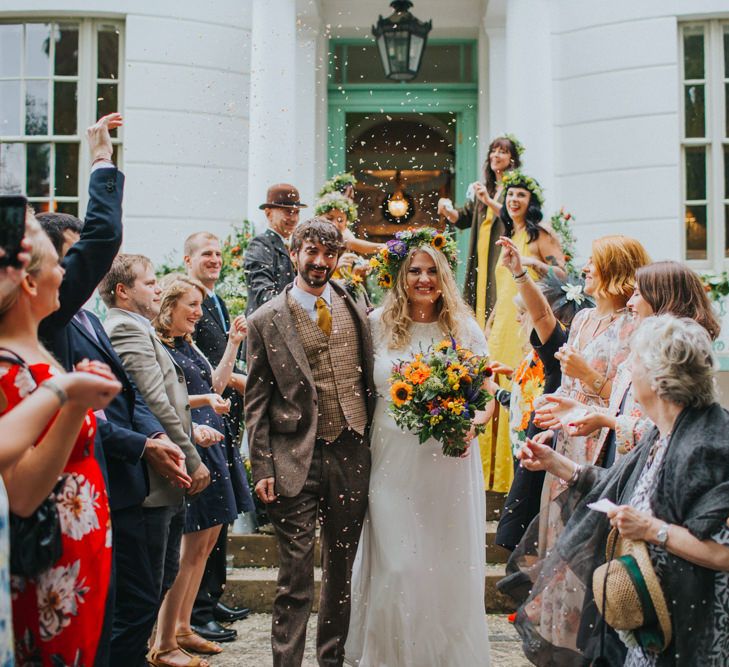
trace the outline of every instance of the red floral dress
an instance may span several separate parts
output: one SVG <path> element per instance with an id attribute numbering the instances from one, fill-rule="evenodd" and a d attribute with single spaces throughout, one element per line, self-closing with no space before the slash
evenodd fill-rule
<path id="1" fill-rule="evenodd" d="M 97 419 L 89 410 L 64 471 L 66 481 L 57 497 L 62 533 L 62 556 L 49 569 L 34 579 L 11 576 L 11 586 L 16 665 L 88 666 L 93 665 L 102 628 L 111 569 L 111 522 L 105 485 L 101 469 L 93 454 Z M 2 364 L 0 368 L 0 388 L 7 401 L 5 413 L 22 401 L 41 382 L 54 375 L 54 369 L 47 364 L 35 364 L 28 367 Z"/>

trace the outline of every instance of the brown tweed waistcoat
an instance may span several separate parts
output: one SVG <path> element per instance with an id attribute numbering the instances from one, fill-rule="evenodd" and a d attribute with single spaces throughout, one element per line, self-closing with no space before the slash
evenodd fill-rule
<path id="1" fill-rule="evenodd" d="M 365 385 L 360 362 L 362 351 L 356 323 L 341 296 L 332 291 L 332 330 L 329 339 L 295 299 L 289 296 L 288 301 L 314 380 L 318 402 L 317 437 L 332 443 L 347 426 L 363 436 L 367 425 L 367 413 Z"/>

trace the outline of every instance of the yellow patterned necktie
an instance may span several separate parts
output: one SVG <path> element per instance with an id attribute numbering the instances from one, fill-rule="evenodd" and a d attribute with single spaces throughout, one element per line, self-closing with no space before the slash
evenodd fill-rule
<path id="1" fill-rule="evenodd" d="M 326 336 L 329 337 L 331 333 L 332 325 L 332 317 L 328 306 L 326 302 L 322 297 L 318 297 L 316 301 L 317 320 L 317 324 Z"/>

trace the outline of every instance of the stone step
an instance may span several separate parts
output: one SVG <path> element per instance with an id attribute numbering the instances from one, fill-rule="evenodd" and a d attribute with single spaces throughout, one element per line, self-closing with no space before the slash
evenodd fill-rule
<path id="1" fill-rule="evenodd" d="M 504 503 L 506 499 L 506 494 L 489 491 L 485 491 L 486 501 L 486 521 L 498 521 L 501 516 Z"/>
<path id="2" fill-rule="evenodd" d="M 270 613 L 276 590 L 277 568 L 235 568 L 227 577 L 226 592 L 223 600 L 231 605 L 248 607 L 254 612 Z M 496 583 L 505 575 L 504 565 L 494 565 L 488 564 L 486 568 L 485 593 L 485 605 L 487 613 L 501 613 L 508 614 L 515 610 L 513 602 L 496 589 Z M 321 578 L 321 568 L 315 568 L 315 585 L 314 612 L 317 607 Z"/>
<path id="3" fill-rule="evenodd" d="M 279 562 L 276 540 L 273 535 L 263 534 L 240 534 L 230 533 L 228 540 L 228 555 L 233 555 L 233 567 L 277 567 Z M 509 552 L 494 543 L 497 524 L 495 521 L 488 521 L 486 532 L 486 563 L 505 563 L 508 558 Z M 319 539 L 316 541 L 315 562 L 320 562 Z"/>

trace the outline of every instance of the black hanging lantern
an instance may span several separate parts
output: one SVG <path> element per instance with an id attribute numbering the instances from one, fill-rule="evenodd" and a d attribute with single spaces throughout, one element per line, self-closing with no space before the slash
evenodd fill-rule
<path id="1" fill-rule="evenodd" d="M 414 80 L 418 73 L 427 41 L 427 37 L 432 27 L 432 21 L 424 22 L 416 18 L 409 10 L 413 3 L 408 0 L 395 0 L 389 4 L 395 11 L 391 16 L 384 18 L 380 15 L 376 26 L 372 27 L 384 69 L 387 78 L 400 81 Z"/>

